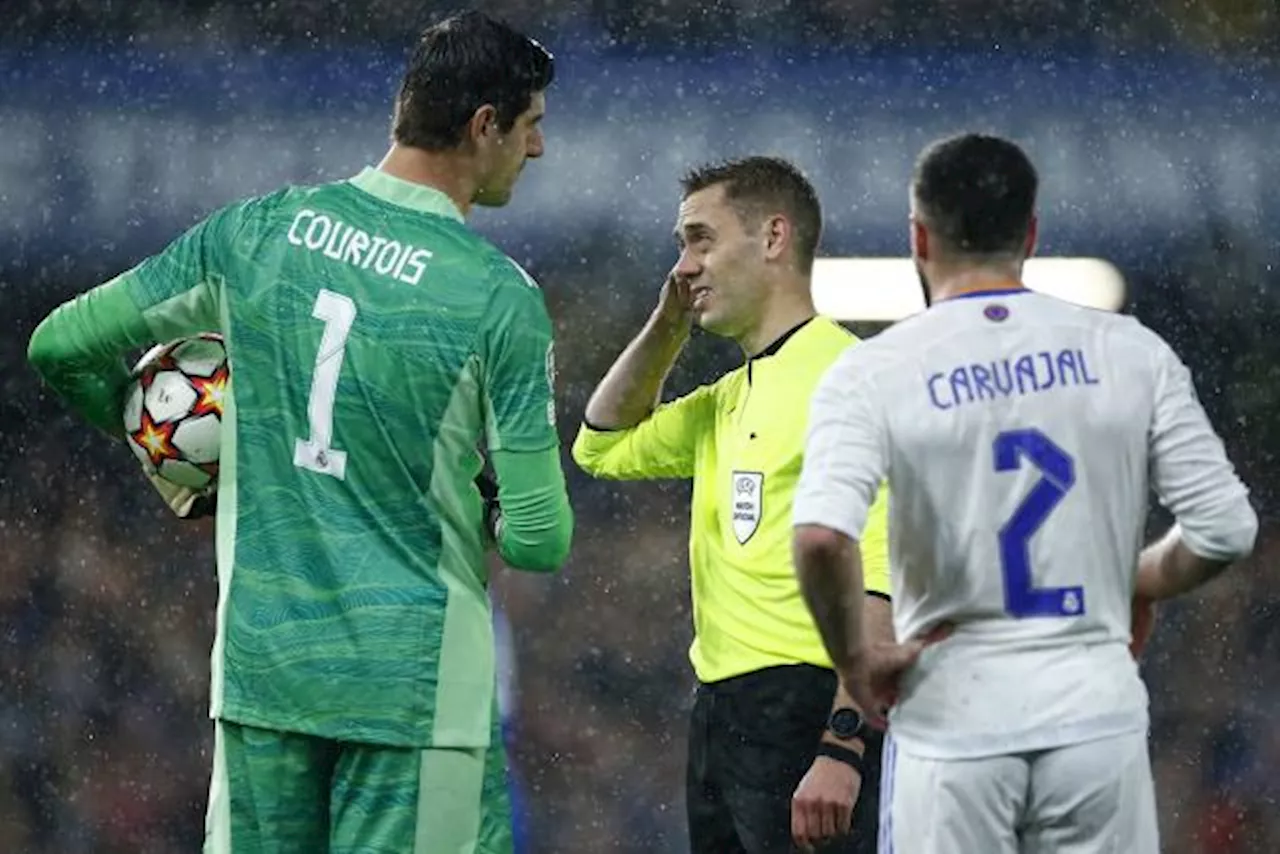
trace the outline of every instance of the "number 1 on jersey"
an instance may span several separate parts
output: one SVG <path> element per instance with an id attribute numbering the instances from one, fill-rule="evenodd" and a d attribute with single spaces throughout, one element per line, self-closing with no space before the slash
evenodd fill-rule
<path id="1" fill-rule="evenodd" d="M 323 289 L 318 293 L 312 316 L 325 324 L 314 367 L 308 405 L 310 435 L 308 439 L 296 439 L 294 461 L 296 466 L 343 480 L 345 476 L 346 453 L 331 446 L 333 438 L 333 414 L 339 377 L 344 355 L 346 342 L 357 312 L 355 303 L 346 296 Z"/>
<path id="2" fill-rule="evenodd" d="M 995 471 L 1000 472 L 1019 470 L 1024 456 L 1043 474 L 999 532 L 1000 558 L 1005 591 L 1005 608 L 1007 613 L 1018 618 L 1037 617 L 1078 616 L 1085 611 L 1083 587 L 1037 588 L 1033 583 L 1029 542 L 1075 482 L 1074 465 L 1071 456 L 1037 429 L 1004 431 L 997 436 L 993 446 Z"/>

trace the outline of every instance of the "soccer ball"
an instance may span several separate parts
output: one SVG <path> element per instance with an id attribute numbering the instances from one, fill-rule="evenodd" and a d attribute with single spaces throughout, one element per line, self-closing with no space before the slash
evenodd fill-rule
<path id="1" fill-rule="evenodd" d="M 215 489 L 218 472 L 223 401 L 229 378 L 229 369 L 222 338 L 213 332 L 155 346 L 135 366 L 124 406 L 124 424 L 128 445 L 148 473 L 175 485 L 201 492 Z"/>

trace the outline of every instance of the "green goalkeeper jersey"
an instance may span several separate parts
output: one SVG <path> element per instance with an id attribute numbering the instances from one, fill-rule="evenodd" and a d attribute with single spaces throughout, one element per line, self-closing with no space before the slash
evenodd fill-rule
<path id="1" fill-rule="evenodd" d="M 130 348 L 213 329 L 223 333 L 233 376 L 224 404 L 217 521 L 219 595 L 212 663 L 211 714 L 231 721 L 336 739 L 406 746 L 479 747 L 489 743 L 496 663 L 486 573 L 483 501 L 473 482 L 483 466 L 478 444 L 534 467 L 523 492 L 540 496 L 539 529 L 561 531 L 551 557 L 528 556 L 534 568 L 552 569 L 564 557 L 571 520 L 559 464 L 554 412 L 552 330 L 540 289 L 518 265 L 466 226 L 456 206 L 440 192 L 368 168 L 349 181 L 285 190 L 220 209 L 140 265 L 57 310 L 32 336 L 31 359 L 46 380 L 89 420 L 121 436 L 121 394 L 129 378 L 121 358 Z M 505 511 L 509 487 L 500 467 Z"/>

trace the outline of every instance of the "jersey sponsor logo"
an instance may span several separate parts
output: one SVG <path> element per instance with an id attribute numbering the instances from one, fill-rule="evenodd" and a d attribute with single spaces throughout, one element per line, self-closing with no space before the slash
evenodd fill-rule
<path id="1" fill-rule="evenodd" d="M 732 524 L 735 537 L 740 544 L 745 544 L 754 534 L 758 528 L 762 517 L 762 506 L 764 474 L 760 472 L 733 471 L 731 488 Z"/>

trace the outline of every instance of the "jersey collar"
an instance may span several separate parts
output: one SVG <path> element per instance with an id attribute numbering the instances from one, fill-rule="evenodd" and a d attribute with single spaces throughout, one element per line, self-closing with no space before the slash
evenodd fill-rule
<path id="1" fill-rule="evenodd" d="M 772 356 L 778 353 L 787 341 L 808 324 L 814 320 L 816 315 L 799 323 L 785 332 L 771 343 L 769 346 L 748 360 L 749 363 Z"/>
<path id="2" fill-rule="evenodd" d="M 749 358 L 746 363 L 748 384 L 753 382 L 754 376 L 753 367 L 757 361 L 776 355 L 788 341 L 794 337 L 799 331 L 808 325 L 815 319 L 816 315 L 801 322 L 785 332 L 759 353 Z"/>
<path id="3" fill-rule="evenodd" d="M 1026 293 L 1029 289 L 1024 285 L 1015 281 L 999 281 L 987 286 L 977 288 L 959 293 L 936 302 L 942 302 L 996 296 L 1005 296 Z"/>
<path id="4" fill-rule="evenodd" d="M 373 167 L 365 167 L 361 172 L 349 179 L 349 183 L 362 191 L 391 204 L 430 214 L 442 216 L 464 222 L 464 217 L 451 199 L 444 193 L 434 188 L 397 178 Z"/>

